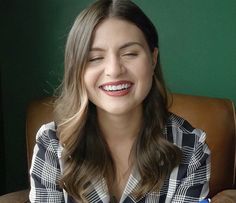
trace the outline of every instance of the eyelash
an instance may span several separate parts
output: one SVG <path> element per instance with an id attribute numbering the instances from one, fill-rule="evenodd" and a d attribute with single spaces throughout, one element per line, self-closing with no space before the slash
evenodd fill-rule
<path id="1" fill-rule="evenodd" d="M 122 55 L 122 56 L 126 57 L 124 56 L 130 57 L 134 57 L 138 55 L 138 53 L 129 52 L 131 53 L 126 53 Z M 93 57 L 95 58 L 91 58 L 87 61 L 90 62 L 95 62 L 103 59 L 103 57 Z"/>
<path id="2" fill-rule="evenodd" d="M 104 59 L 102 58 L 104 57 L 93 57 L 95 58 L 91 58 L 87 61 L 92 62 L 94 62 L 100 60 Z"/>
<path id="3" fill-rule="evenodd" d="M 133 57 L 138 56 L 138 53 L 129 52 L 131 53 L 126 53 L 121 56 L 124 56 L 129 57 Z"/>

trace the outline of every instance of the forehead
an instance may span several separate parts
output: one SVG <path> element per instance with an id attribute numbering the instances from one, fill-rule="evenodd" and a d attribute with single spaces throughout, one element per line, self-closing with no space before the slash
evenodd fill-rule
<path id="1" fill-rule="evenodd" d="M 138 42 L 147 46 L 147 43 L 144 36 L 143 32 L 134 24 L 126 20 L 121 19 L 112 17 L 113 18 L 108 18 L 99 23 L 95 29 L 92 38 L 92 47 L 95 46 L 101 46 L 106 45 L 106 46 L 119 44 L 131 42 L 131 41 Z"/>

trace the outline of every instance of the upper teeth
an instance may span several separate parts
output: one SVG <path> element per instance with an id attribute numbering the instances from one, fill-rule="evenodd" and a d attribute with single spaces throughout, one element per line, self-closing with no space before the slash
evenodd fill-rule
<path id="1" fill-rule="evenodd" d="M 126 89 L 131 86 L 129 85 L 131 84 L 121 84 L 119 85 L 107 85 L 103 86 L 103 89 L 107 91 L 115 91 L 119 90 Z"/>

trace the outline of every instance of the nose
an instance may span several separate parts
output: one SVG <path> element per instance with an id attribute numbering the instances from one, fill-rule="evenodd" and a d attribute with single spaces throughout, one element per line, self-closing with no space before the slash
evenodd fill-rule
<path id="1" fill-rule="evenodd" d="M 108 76 L 112 78 L 116 78 L 123 74 L 125 69 L 122 65 L 121 61 L 119 57 L 115 55 L 111 55 L 107 60 L 106 67 L 105 66 L 105 71 L 104 71 L 106 76 Z"/>

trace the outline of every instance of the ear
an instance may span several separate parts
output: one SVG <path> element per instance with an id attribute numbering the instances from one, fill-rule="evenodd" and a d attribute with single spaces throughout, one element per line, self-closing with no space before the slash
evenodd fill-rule
<path id="1" fill-rule="evenodd" d="M 157 63 L 158 57 L 158 49 L 159 48 L 155 47 L 152 53 L 152 61 L 153 67 L 154 69 Z"/>

